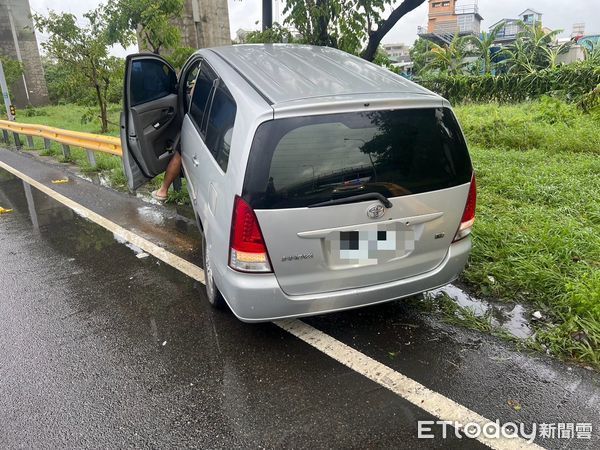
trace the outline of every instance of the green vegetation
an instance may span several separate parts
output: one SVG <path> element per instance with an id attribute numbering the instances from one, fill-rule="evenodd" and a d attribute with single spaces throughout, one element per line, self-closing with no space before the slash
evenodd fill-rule
<path id="1" fill-rule="evenodd" d="M 283 12 L 286 17 L 283 26 L 276 23 L 270 31 L 249 33 L 245 41 L 254 43 L 293 42 L 334 47 L 359 56 L 369 61 L 375 61 L 382 40 L 401 18 L 423 4 L 426 0 L 404 0 L 400 2 L 391 0 L 287 0 Z"/>
<path id="2" fill-rule="evenodd" d="M 570 64 L 541 70 L 535 73 L 511 73 L 494 76 L 490 75 L 469 75 L 453 73 L 447 70 L 436 75 L 424 75 L 419 79 L 419 83 L 455 103 L 468 101 L 473 102 L 484 102 L 495 101 L 505 103 L 520 102 L 537 98 L 550 93 L 567 101 L 579 103 L 584 109 L 592 109 L 600 100 L 600 95 L 597 91 L 600 84 L 600 65 L 586 61 L 578 63 Z M 442 58 L 449 50 L 439 54 L 435 62 L 439 65 Z"/>
<path id="3" fill-rule="evenodd" d="M 23 68 L 21 63 L 17 60 L 4 56 L 0 55 L 0 61 L 2 64 L 3 69 L 8 87 L 12 86 L 18 78 L 20 78 L 23 72 Z"/>
<path id="4" fill-rule="evenodd" d="M 466 134 L 477 174 L 478 192 L 477 219 L 473 236 L 474 246 L 470 264 L 462 279 L 481 295 L 527 303 L 539 308 L 551 321 L 540 326 L 532 345 L 543 346 L 554 354 L 569 357 L 600 367 L 600 115 L 583 113 L 573 106 L 545 97 L 540 101 L 511 106 L 502 106 L 497 104 L 460 106 L 456 110 Z"/>
<path id="5" fill-rule="evenodd" d="M 37 29 L 51 35 L 41 46 L 51 58 L 58 63 L 57 71 L 65 78 L 55 80 L 61 87 L 61 91 L 76 90 L 78 86 L 85 86 L 94 93 L 94 97 L 99 110 L 101 129 L 103 133 L 108 131 L 108 114 L 107 109 L 112 88 L 120 83 L 123 77 L 123 72 L 121 60 L 109 55 L 110 45 L 107 36 L 106 26 L 102 17 L 103 11 L 101 7 L 84 14 L 87 24 L 81 25 L 73 14 L 67 13 L 58 13 L 51 11 L 45 16 L 35 14 L 33 18 Z"/>
<path id="6" fill-rule="evenodd" d="M 135 41 L 135 33 L 137 32 L 143 46 L 158 55 L 165 50 L 177 48 L 180 44 L 181 34 L 178 28 L 171 21 L 180 16 L 184 4 L 184 0 L 109 0 L 104 8 L 103 19 L 107 26 L 107 39 L 111 44 L 120 43 L 124 48 Z"/>

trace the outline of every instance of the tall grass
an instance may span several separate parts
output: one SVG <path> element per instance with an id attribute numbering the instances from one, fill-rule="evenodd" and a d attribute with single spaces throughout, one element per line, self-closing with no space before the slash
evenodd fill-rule
<path id="1" fill-rule="evenodd" d="M 474 244 L 471 261 L 462 278 L 481 294 L 529 303 L 543 310 L 553 321 L 553 325 L 538 332 L 538 341 L 554 352 L 595 364 L 600 362 L 600 122 L 597 115 L 583 114 L 575 108 L 550 99 L 512 106 L 484 105 L 469 105 L 455 108 L 469 141 L 478 183 L 477 219 L 473 234 Z"/>

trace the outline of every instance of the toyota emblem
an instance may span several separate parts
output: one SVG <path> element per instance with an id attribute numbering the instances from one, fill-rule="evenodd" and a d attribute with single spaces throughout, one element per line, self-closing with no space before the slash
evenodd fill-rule
<path id="1" fill-rule="evenodd" d="M 371 206 L 370 206 L 367 211 L 367 216 L 371 219 L 378 219 L 384 216 L 385 212 L 385 208 L 383 205 L 379 204 L 375 204 Z"/>

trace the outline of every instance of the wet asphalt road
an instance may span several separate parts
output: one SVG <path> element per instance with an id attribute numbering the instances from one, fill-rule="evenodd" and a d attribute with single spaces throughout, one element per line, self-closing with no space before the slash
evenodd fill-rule
<path id="1" fill-rule="evenodd" d="M 451 439 L 417 440 L 417 421 L 436 419 L 405 400 L 338 363 L 271 324 L 245 325 L 228 313 L 209 308 L 201 285 L 152 257 L 137 259 L 136 252 L 109 233 L 0 169 L 0 206 L 15 210 L 0 217 L 0 448 L 113 447 L 245 447 L 380 448 L 483 447 L 477 441 Z M 552 448 L 599 448 L 600 377 L 592 372 L 542 357 L 518 353 L 513 346 L 492 337 L 444 325 L 401 302 L 304 320 L 311 325 L 488 418 L 526 423 L 591 422 L 595 427 L 591 440 L 537 439 L 538 444 Z M 180 227 L 186 221 L 163 207 L 153 206 L 122 194 L 115 194 L 153 217 L 168 217 L 163 227 Z M 99 193 L 88 201 L 105 204 L 119 200 L 112 191 L 97 189 Z M 194 239 L 171 246 L 194 258 Z M 44 172 L 35 161 L 25 161 L 30 171 Z M 67 194 L 69 185 L 56 186 Z"/>

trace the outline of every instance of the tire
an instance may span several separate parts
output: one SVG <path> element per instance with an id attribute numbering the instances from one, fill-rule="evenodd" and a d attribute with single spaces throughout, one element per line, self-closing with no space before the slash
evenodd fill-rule
<path id="1" fill-rule="evenodd" d="M 201 230 L 202 244 L 202 253 L 203 265 L 205 276 L 205 285 L 207 298 L 212 307 L 216 309 L 223 309 L 226 307 L 226 303 L 222 295 L 214 282 L 212 275 L 210 256 L 207 251 L 206 239 L 204 234 Z"/>

